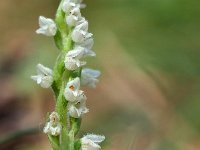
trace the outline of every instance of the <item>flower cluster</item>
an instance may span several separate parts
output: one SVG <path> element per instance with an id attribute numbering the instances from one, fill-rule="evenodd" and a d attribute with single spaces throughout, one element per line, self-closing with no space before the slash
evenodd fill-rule
<path id="1" fill-rule="evenodd" d="M 74 3 L 66 2 L 63 8 L 63 11 L 68 13 L 71 14 L 67 16 L 66 19 L 66 23 L 70 26 L 74 26 L 74 28 L 71 37 L 72 35 L 72 39 L 74 42 L 74 48 L 67 53 L 65 59 L 65 67 L 69 70 L 75 70 L 85 65 L 87 63 L 84 61 L 82 61 L 83 58 L 89 56 L 96 56 L 95 51 L 94 53 L 91 49 L 93 45 L 94 41 L 92 37 L 94 35 L 88 32 L 88 22 L 85 18 L 81 16 L 80 11 L 79 5 L 77 5 Z M 71 6 L 74 6 L 70 9 L 68 8 Z M 73 18 L 75 19 L 70 19 Z"/>
<path id="2" fill-rule="evenodd" d="M 71 117 L 78 118 L 82 116 L 82 114 L 86 113 L 88 112 L 88 108 L 87 110 L 85 103 L 87 98 L 86 97 L 83 91 L 81 90 L 80 89 L 80 80 L 78 77 L 76 78 L 75 79 L 68 82 L 66 87 L 64 91 L 64 95 L 66 99 L 67 100 L 69 101 L 68 106 L 69 114 Z"/>
<path id="3" fill-rule="evenodd" d="M 75 76 L 69 76 L 66 80 L 65 86 L 62 92 L 61 87 L 56 87 L 60 91 L 63 96 L 66 102 L 67 106 L 66 105 L 67 114 L 62 114 L 64 111 L 56 112 L 52 112 L 50 116 L 49 115 L 49 120 L 46 124 L 44 128 L 44 133 L 49 134 L 53 136 L 57 136 L 61 134 L 63 128 L 68 125 L 62 123 L 60 116 L 66 115 L 65 120 L 68 114 L 70 118 L 74 118 L 77 119 L 81 118 L 84 114 L 88 112 L 88 108 L 86 106 L 86 102 L 87 98 L 84 91 L 80 90 L 81 86 L 88 86 L 94 89 L 99 80 L 97 78 L 101 75 L 100 71 L 82 67 L 86 65 L 85 57 L 93 57 L 97 55 L 92 49 L 94 42 L 93 38 L 93 34 L 88 32 L 88 22 L 81 14 L 80 9 L 85 7 L 85 4 L 81 4 L 82 0 L 62 0 L 59 9 L 64 15 L 63 21 L 61 20 L 68 29 L 71 29 L 71 32 L 69 33 L 67 38 L 71 39 L 72 43 L 69 49 L 63 53 L 64 55 L 62 62 L 65 72 L 68 72 L 68 74 L 72 74 L 78 72 Z M 32 76 L 30 77 L 44 88 L 48 88 L 51 87 L 54 91 L 53 84 L 57 82 L 54 78 L 55 70 L 54 71 L 38 63 L 37 68 L 37 75 Z M 36 30 L 36 34 L 41 34 L 52 37 L 57 36 L 58 32 L 62 33 L 63 31 L 59 27 L 58 23 L 52 19 L 41 16 L 39 18 L 39 26 L 40 28 Z M 80 139 L 81 145 L 80 150 L 91 150 L 89 149 L 98 150 L 101 148 L 98 143 L 102 142 L 106 137 L 92 134 L 89 134 Z M 61 76 L 59 80 L 64 80 Z M 64 36 L 60 38 L 66 38 Z"/>

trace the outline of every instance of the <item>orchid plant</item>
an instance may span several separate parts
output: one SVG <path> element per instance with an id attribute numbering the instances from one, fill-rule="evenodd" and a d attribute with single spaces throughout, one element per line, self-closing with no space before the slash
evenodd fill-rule
<path id="1" fill-rule="evenodd" d="M 80 10 L 86 6 L 81 0 L 61 0 L 60 4 L 57 10 L 55 20 L 41 16 L 39 18 L 39 28 L 36 33 L 48 36 L 54 38 L 56 45 L 60 52 L 53 69 L 46 67 L 41 64 L 37 64 L 37 75 L 31 76 L 31 78 L 44 88 L 52 88 L 55 96 L 55 110 L 51 112 L 45 125 L 43 131 L 47 135 L 51 145 L 54 150 L 97 150 L 101 149 L 99 144 L 106 138 L 102 135 L 88 134 L 81 138 L 77 138 L 77 134 L 80 130 L 81 120 L 82 116 L 89 111 L 86 105 L 87 98 L 85 94 L 81 89 L 81 86 L 87 86 L 95 88 L 99 80 L 97 78 L 101 75 L 100 71 L 88 68 L 84 68 L 86 64 L 85 57 L 92 57 L 96 56 L 95 52 L 91 50 L 94 43 L 93 34 L 88 32 L 88 22 L 81 14 Z"/>

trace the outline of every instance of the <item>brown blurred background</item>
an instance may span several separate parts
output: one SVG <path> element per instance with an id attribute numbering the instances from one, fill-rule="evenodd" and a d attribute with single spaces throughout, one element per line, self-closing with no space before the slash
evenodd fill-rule
<path id="1" fill-rule="evenodd" d="M 200 1 L 196 0 L 91 0 L 84 0 L 87 5 L 87 9 L 83 10 L 83 15 L 89 20 L 90 26 L 90 32 L 94 33 L 95 41 L 94 49 L 98 55 L 96 59 L 88 59 L 88 66 L 102 71 L 101 81 L 98 85 L 97 89 L 85 89 L 88 99 L 87 105 L 91 112 L 84 116 L 80 136 L 88 132 L 104 134 L 107 139 L 102 148 L 106 150 L 200 150 L 200 93 L 200 41 Z M 45 119 L 46 113 L 52 111 L 54 107 L 53 95 L 50 90 L 41 88 L 32 81 L 29 77 L 36 72 L 35 67 L 37 63 L 41 63 L 50 67 L 54 64 L 58 51 L 55 46 L 52 39 L 47 37 L 36 35 L 35 31 L 38 27 L 38 16 L 42 15 L 53 19 L 59 0 L 1 0 L 0 3 L 0 82 L 0 143 L 0 150 L 49 150 L 50 147 L 46 136 L 40 132 Z M 7 138 L 14 138 L 10 142 L 5 142 Z"/>

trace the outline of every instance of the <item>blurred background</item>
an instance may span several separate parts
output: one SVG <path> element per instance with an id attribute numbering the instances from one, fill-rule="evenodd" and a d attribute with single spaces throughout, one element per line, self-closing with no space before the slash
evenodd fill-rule
<path id="1" fill-rule="evenodd" d="M 101 81 L 96 89 L 85 89 L 88 99 L 87 105 L 91 112 L 84 116 L 80 136 L 88 132 L 104 134 L 107 139 L 102 148 L 106 150 L 200 150 L 200 60 L 200 1 L 196 0 L 84 0 L 87 5 L 87 9 L 83 10 L 83 15 L 89 20 L 90 26 L 90 32 L 94 33 L 95 43 L 94 49 L 98 57 L 88 59 L 88 66 L 102 71 Z M 34 82 L 29 77 L 36 73 L 35 67 L 39 62 L 51 68 L 55 61 L 58 51 L 53 43 L 53 39 L 43 36 L 36 35 L 35 31 L 38 27 L 38 16 L 42 15 L 48 17 L 53 18 L 56 10 L 58 6 L 59 0 L 1 0 L 0 3 L 0 83 L 0 150 L 49 150 L 50 148 L 46 135 L 42 134 L 42 125 L 45 121 L 46 113 L 52 111 L 54 107 L 53 95 L 50 90 L 41 88 Z"/>

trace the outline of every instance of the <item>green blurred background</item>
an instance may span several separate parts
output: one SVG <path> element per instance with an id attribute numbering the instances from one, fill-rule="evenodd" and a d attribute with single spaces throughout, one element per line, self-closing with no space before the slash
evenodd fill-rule
<path id="1" fill-rule="evenodd" d="M 91 112 L 84 116 L 80 135 L 89 132 L 103 134 L 108 138 L 102 148 L 106 150 L 200 150 L 200 144 L 200 58 L 200 1 L 196 0 L 85 0 L 88 9 L 84 9 L 82 14 L 89 20 L 90 26 L 90 32 L 94 33 L 95 43 L 94 49 L 98 57 L 88 59 L 88 66 L 102 71 L 101 81 L 98 85 L 97 89 L 85 89 L 88 99 L 87 105 Z M 53 96 L 50 90 L 43 89 L 38 86 L 30 79 L 30 75 L 35 73 L 35 67 L 37 63 L 42 63 L 47 66 L 52 67 L 55 61 L 58 51 L 55 46 L 52 39 L 42 36 L 36 35 L 35 31 L 38 27 L 38 16 L 42 15 L 53 18 L 60 0 L 1 0 L 0 3 L 0 82 L 0 140 L 5 139 L 9 133 L 28 128 L 38 128 L 42 131 L 41 127 L 45 120 L 46 113 L 52 111 L 54 107 Z M 49 150 L 50 148 L 47 137 L 40 132 L 35 132 L 0 145 L 0 150 L 36 150 L 38 149 Z"/>

